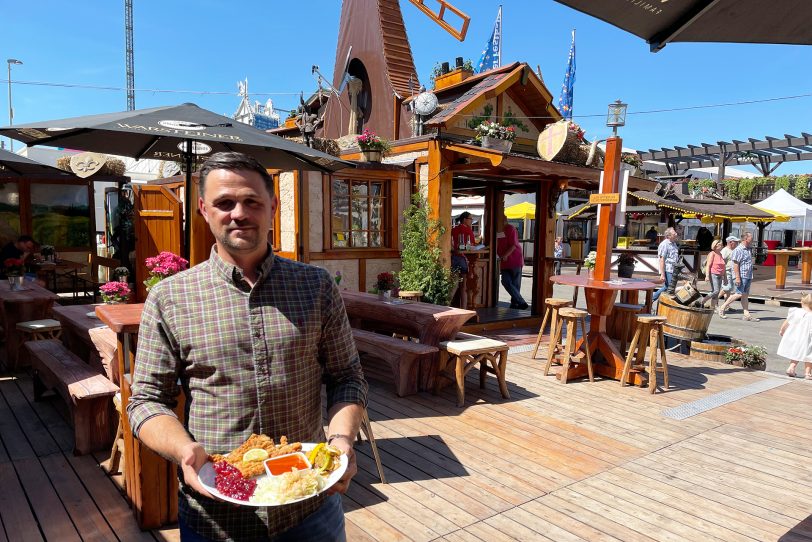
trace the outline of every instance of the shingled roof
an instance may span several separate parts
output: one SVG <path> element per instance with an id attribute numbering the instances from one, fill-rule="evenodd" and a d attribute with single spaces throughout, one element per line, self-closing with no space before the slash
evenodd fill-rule
<path id="1" fill-rule="evenodd" d="M 398 0 L 378 0 L 380 20 L 380 29 L 383 42 L 383 51 L 386 62 L 387 77 L 398 94 L 405 97 L 410 95 L 409 81 L 412 80 L 412 85 L 415 90 L 419 87 L 418 79 L 410 46 L 402 16 Z"/>

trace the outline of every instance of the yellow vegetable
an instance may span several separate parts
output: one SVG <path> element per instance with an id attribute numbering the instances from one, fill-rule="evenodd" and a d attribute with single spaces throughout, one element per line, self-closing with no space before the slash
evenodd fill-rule
<path id="1" fill-rule="evenodd" d="M 311 463 L 313 468 L 325 473 L 333 472 L 340 464 L 335 460 L 343 453 L 339 449 L 324 443 L 320 443 L 308 454 L 308 459 Z"/>

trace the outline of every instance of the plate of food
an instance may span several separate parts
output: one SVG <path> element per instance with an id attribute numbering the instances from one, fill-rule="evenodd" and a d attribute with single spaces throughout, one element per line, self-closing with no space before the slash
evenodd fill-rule
<path id="1" fill-rule="evenodd" d="M 289 443 L 283 435 L 277 445 L 270 437 L 254 434 L 242 445 L 226 455 L 210 455 L 209 460 L 198 473 L 199 480 L 206 490 L 219 499 L 241 505 L 258 507 L 279 506 L 301 501 L 322 493 L 331 487 L 343 476 L 348 464 L 347 456 L 338 449 L 323 443 Z"/>

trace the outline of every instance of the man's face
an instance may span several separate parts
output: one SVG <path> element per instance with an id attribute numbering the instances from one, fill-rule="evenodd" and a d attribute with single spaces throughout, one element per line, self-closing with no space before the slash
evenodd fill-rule
<path id="1" fill-rule="evenodd" d="M 463 220 L 463 224 L 464 224 L 470 228 L 472 226 L 473 222 L 473 218 L 472 216 L 468 216 Z"/>
<path id="2" fill-rule="evenodd" d="M 218 246 L 234 257 L 243 257 L 261 253 L 264 255 L 277 202 L 268 192 L 261 176 L 254 171 L 242 170 L 234 171 L 221 169 L 211 171 L 206 178 L 205 193 L 199 198 L 199 209 L 207 222 L 217 242 Z"/>
<path id="3" fill-rule="evenodd" d="M 670 241 L 675 242 L 678 238 L 679 237 L 677 233 L 675 232 L 669 232 L 669 234 L 667 236 Z"/>
<path id="4" fill-rule="evenodd" d="M 743 243 L 745 247 L 749 248 L 752 242 L 752 236 L 746 236 L 742 239 L 742 243 Z"/>

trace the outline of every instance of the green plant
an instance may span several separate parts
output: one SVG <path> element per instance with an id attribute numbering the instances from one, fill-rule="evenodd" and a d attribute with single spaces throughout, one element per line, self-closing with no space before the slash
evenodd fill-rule
<path id="1" fill-rule="evenodd" d="M 792 192 L 792 182 L 793 180 L 791 176 L 778 176 L 780 177 L 775 177 L 773 181 L 774 185 L 774 190 L 777 191 L 780 189 L 784 189 L 785 191 Z"/>
<path id="2" fill-rule="evenodd" d="M 402 266 L 398 278 L 401 289 L 422 291 L 426 302 L 442 305 L 449 305 L 452 290 L 459 281 L 459 276 L 442 263 L 442 251 L 439 245 L 439 238 L 447 231 L 438 220 L 430 218 L 430 210 L 426 201 L 420 194 L 415 194 L 412 199 L 412 203 L 404 212 L 405 221 L 402 232 L 403 249 L 401 254 Z"/>
<path id="3" fill-rule="evenodd" d="M 591 251 L 584 260 L 583 267 L 590 270 L 595 268 L 596 264 L 596 259 L 597 255 L 596 251 Z"/>
<path id="4" fill-rule="evenodd" d="M 759 346 L 747 345 L 743 345 L 729 348 L 725 355 L 725 362 L 732 364 L 739 365 L 743 367 L 761 367 L 766 361 L 766 348 Z"/>
<path id="5" fill-rule="evenodd" d="M 733 200 L 738 199 L 739 193 L 739 188 L 738 179 L 723 179 L 722 182 L 727 198 Z"/>
<path id="6" fill-rule="evenodd" d="M 463 62 L 462 69 L 464 71 L 473 72 L 474 70 L 473 65 L 471 59 L 467 59 Z"/>
<path id="7" fill-rule="evenodd" d="M 503 126 L 503 125 L 488 121 L 485 121 L 475 128 L 479 139 L 484 136 L 510 141 L 515 140 L 515 129 L 511 126 Z"/>
<path id="8" fill-rule="evenodd" d="M 630 254 L 625 252 L 620 254 L 617 261 L 618 265 L 630 265 L 634 266 L 637 262 L 636 258 Z"/>
<path id="9" fill-rule="evenodd" d="M 467 123 L 467 125 L 470 129 L 475 130 L 478 126 L 484 122 L 489 121 L 491 116 L 493 112 L 493 107 L 489 104 L 484 104 L 482 114 L 477 116 L 472 117 Z"/>
<path id="10" fill-rule="evenodd" d="M 119 266 L 114 269 L 112 273 L 113 280 L 122 282 L 126 282 L 130 272 L 128 268 L 123 266 Z"/>
<path id="11" fill-rule="evenodd" d="M 638 154 L 634 153 L 622 153 L 621 158 L 621 162 L 622 162 L 637 168 L 642 168 L 643 162 L 641 158 Z M 689 186 L 690 188 L 690 181 Z"/>
<path id="12" fill-rule="evenodd" d="M 793 192 L 794 196 L 799 199 L 805 199 L 809 198 L 810 193 L 809 186 L 809 177 L 805 175 L 799 175 L 795 177 Z"/>

